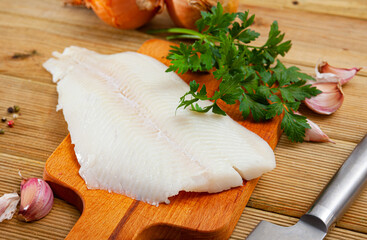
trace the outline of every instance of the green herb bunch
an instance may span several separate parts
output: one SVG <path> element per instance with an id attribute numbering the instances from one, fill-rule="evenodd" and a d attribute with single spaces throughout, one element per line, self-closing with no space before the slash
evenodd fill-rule
<path id="1" fill-rule="evenodd" d="M 255 15 L 249 16 L 249 12 L 225 13 L 219 2 L 217 7 L 213 7 L 210 12 L 201 12 L 202 18 L 196 22 L 198 31 L 181 28 L 174 28 L 158 31 L 163 32 L 178 33 L 178 35 L 169 36 L 168 39 L 181 38 L 195 39 L 195 43 L 189 44 L 181 43 L 178 47 L 173 45 L 167 58 L 171 61 L 171 65 L 166 71 L 176 71 L 182 74 L 188 71 L 206 71 L 213 70 L 214 79 L 221 80 L 219 87 L 212 97 L 208 97 L 205 84 L 198 92 L 199 84 L 194 81 L 190 82 L 190 90 L 181 98 L 178 108 L 191 106 L 191 110 L 204 113 L 210 110 L 216 114 L 227 115 L 216 102 L 220 99 L 229 104 L 234 104 L 239 101 L 239 109 L 245 119 L 251 114 L 255 121 L 269 120 L 279 115 L 284 114 L 281 127 L 292 142 L 302 142 L 305 135 L 305 129 L 310 127 L 306 120 L 306 117 L 295 114 L 303 100 L 317 95 L 322 92 L 305 82 L 314 78 L 300 71 L 300 69 L 294 66 L 287 68 L 280 61 L 276 59 L 278 55 L 284 56 L 291 48 L 291 41 L 283 41 L 285 34 L 280 32 L 276 20 L 272 23 L 267 41 L 261 46 L 254 46 L 249 44 L 261 35 L 248 27 L 254 23 Z M 213 102 L 210 106 L 202 107 L 196 102 L 200 100 L 209 100 Z"/>

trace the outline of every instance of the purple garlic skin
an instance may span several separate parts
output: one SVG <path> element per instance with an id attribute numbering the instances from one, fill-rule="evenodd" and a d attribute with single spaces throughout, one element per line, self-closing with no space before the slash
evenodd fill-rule
<path id="1" fill-rule="evenodd" d="M 54 196 L 49 184 L 42 179 L 34 178 L 28 179 L 23 179 L 20 186 L 21 194 L 21 200 L 18 217 L 21 220 L 27 222 L 38 220 L 44 217 L 49 213 L 53 206 Z"/>

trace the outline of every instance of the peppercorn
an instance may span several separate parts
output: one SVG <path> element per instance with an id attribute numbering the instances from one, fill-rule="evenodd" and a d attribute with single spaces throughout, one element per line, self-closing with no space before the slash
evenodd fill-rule
<path id="1" fill-rule="evenodd" d="M 4 122 L 6 122 L 7 118 L 6 120 L 6 117 L 2 117 L 1 121 Z"/>
<path id="2" fill-rule="evenodd" d="M 14 125 L 14 122 L 15 121 L 11 120 L 7 122 L 7 124 L 11 129 Z"/>
<path id="3" fill-rule="evenodd" d="M 4 134 L 6 132 L 2 129 L 0 129 L 0 134 Z"/>
<path id="4" fill-rule="evenodd" d="M 8 113 L 13 113 L 14 111 L 13 107 L 10 107 L 7 109 Z"/>
<path id="5" fill-rule="evenodd" d="M 13 119 L 16 119 L 20 116 L 18 114 L 14 113 L 13 115 Z"/>
<path id="6" fill-rule="evenodd" d="M 16 112 L 16 113 L 20 111 L 20 107 L 18 105 L 14 105 L 13 109 L 14 107 L 14 112 Z"/>

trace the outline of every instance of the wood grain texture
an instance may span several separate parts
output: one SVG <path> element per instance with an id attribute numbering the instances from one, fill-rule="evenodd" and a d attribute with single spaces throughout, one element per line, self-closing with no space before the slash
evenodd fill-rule
<path id="1" fill-rule="evenodd" d="M 38 0 L 30 1 L 15 0 L 0 2 L 0 31 L 3 35 L 0 39 L 0 73 L 24 78 L 49 83 L 48 73 L 44 71 L 39 63 L 47 59 L 52 51 L 60 51 L 71 45 L 76 45 L 107 54 L 129 50 L 136 51 L 144 41 L 153 37 L 144 33 L 145 29 L 172 27 L 172 23 L 168 18 L 167 12 L 158 16 L 150 23 L 139 31 L 130 31 L 115 29 L 103 23 L 89 10 L 82 8 L 63 7 L 57 0 L 50 0 L 44 1 Z M 286 9 L 275 11 L 269 8 L 253 7 L 241 5 L 240 10 L 249 9 L 252 14 L 256 14 L 254 29 L 261 33 L 260 43 L 265 41 L 271 23 L 276 19 L 279 23 L 280 29 L 286 33 L 286 39 L 291 39 L 293 43 L 292 49 L 286 56 L 286 62 L 313 67 L 318 60 L 323 58 L 332 64 L 340 67 L 367 66 L 367 44 L 360 39 L 367 39 L 367 22 L 363 20 L 326 16 L 306 12 L 302 13 L 302 21 L 299 21 L 298 12 Z M 35 49 L 39 54 L 26 59 L 16 60 L 10 58 L 16 53 L 26 53 Z M 367 77 L 367 68 L 363 68 L 359 74 Z"/>
<path id="2" fill-rule="evenodd" d="M 303 11 L 315 12 L 319 13 L 350 17 L 355 18 L 363 19 L 367 19 L 367 2 L 364 0 L 308 0 L 260 0 L 262 1 L 254 0 L 239 0 L 245 5 L 251 5 L 256 6 L 271 7 L 276 9 L 283 8 L 295 9 Z"/>
<path id="3" fill-rule="evenodd" d="M 230 236 L 255 187 L 258 180 L 244 181 L 244 186 L 213 194 L 180 192 L 177 196 L 170 198 L 171 204 L 162 204 L 157 207 L 120 195 L 101 190 L 88 190 L 84 182 L 78 174 L 79 166 L 68 136 L 45 163 L 44 179 L 50 182 L 56 194 L 60 197 L 79 207 L 83 206 L 83 212 L 80 218 L 68 235 L 66 239 L 182 239 L 225 239 Z M 261 136 L 274 149 L 280 136 L 280 118 L 276 118 L 265 123 L 256 123 L 240 119 L 236 121 Z M 169 63 L 166 59 L 170 47 L 173 43 L 157 39 L 147 40 L 140 48 L 139 52 L 155 58 L 169 66 Z M 213 94 L 218 87 L 218 81 L 210 74 L 186 73 L 181 75 L 182 79 L 187 83 L 195 79 L 200 85 L 205 84 L 209 94 Z M 238 108 L 228 107 L 222 104 L 227 113 L 238 118 Z M 75 194 L 71 193 L 64 188 L 72 190 Z"/>
<path id="4" fill-rule="evenodd" d="M 73 44 L 107 54 L 128 50 L 135 52 L 145 40 L 153 38 L 145 33 L 146 29 L 169 27 L 173 26 L 166 13 L 158 16 L 145 27 L 135 31 L 124 31 L 113 28 L 103 23 L 89 10 L 82 8 L 64 7 L 61 0 L 1 0 L 0 8 L 0 115 L 8 116 L 5 109 L 14 104 L 20 105 L 22 114 L 12 130 L 1 125 L 6 131 L 5 135 L 0 135 L 0 195 L 19 188 L 20 180 L 17 172 L 20 168 L 23 174 L 27 173 L 31 176 L 40 176 L 46 160 L 67 134 L 67 126 L 61 113 L 56 113 L 57 94 L 48 74 L 41 65 L 55 50 L 60 51 Z M 331 116 L 320 116 L 304 108 L 301 110 L 322 128 L 337 144 L 292 144 L 283 135 L 276 149 L 277 168 L 261 178 L 231 238 L 242 239 L 262 219 L 268 219 L 277 224 L 291 224 L 308 209 L 319 192 L 361 138 L 367 131 L 367 101 L 365 94 L 367 87 L 367 68 L 364 68 L 351 82 L 344 86 L 345 100 L 341 109 Z M 253 28 L 261 33 L 260 42 L 264 40 L 272 20 L 278 20 L 281 30 L 286 32 L 286 39 L 291 39 L 293 43 L 292 51 L 282 60 L 289 65 L 296 65 L 309 74 L 313 74 L 313 68 L 317 60 L 323 58 L 338 67 L 367 66 L 367 24 L 366 20 L 314 13 L 302 10 L 302 3 L 295 9 L 275 7 L 277 0 L 267 5 L 259 5 L 268 1 L 256 1 L 256 5 L 240 4 L 240 10 L 248 9 L 255 14 L 257 20 Z M 1 239 L 63 239 L 80 216 L 80 211 L 57 198 L 52 211 L 46 218 L 31 224 L 24 224 L 15 219 L 0 223 Z M 329 234 L 327 239 L 367 239 L 367 195 L 366 190 Z M 15 53 L 26 53 L 36 49 L 39 54 L 23 59 L 11 59 Z M 354 14 L 355 8 L 344 8 L 345 13 Z M 320 3 L 333 3 L 331 0 Z"/>

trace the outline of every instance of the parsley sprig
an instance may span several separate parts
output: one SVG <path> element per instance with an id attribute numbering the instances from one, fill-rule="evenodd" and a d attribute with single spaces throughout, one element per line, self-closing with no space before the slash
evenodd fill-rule
<path id="1" fill-rule="evenodd" d="M 178 46 L 172 46 L 167 58 L 172 62 L 166 72 L 175 71 L 182 74 L 188 71 L 206 71 L 213 70 L 214 79 L 221 80 L 218 90 L 211 97 L 207 96 L 206 86 L 204 84 L 199 92 L 199 84 L 194 81 L 190 81 L 190 89 L 180 100 L 178 108 L 190 106 L 193 111 L 205 113 L 211 111 L 217 114 L 227 115 L 217 104 L 219 99 L 228 104 L 239 102 L 239 108 L 245 120 L 251 115 L 255 121 L 269 120 L 279 115 L 284 114 L 281 127 L 290 140 L 296 142 L 302 142 L 305 134 L 305 129 L 310 127 L 306 121 L 306 117 L 295 114 L 303 100 L 317 95 L 322 92 L 305 82 L 314 78 L 302 72 L 294 66 L 288 68 L 275 58 L 279 55 L 283 56 L 291 49 L 291 41 L 283 41 L 285 34 L 280 32 L 276 20 L 272 23 L 267 41 L 261 46 L 255 46 L 251 45 L 261 34 L 249 28 L 254 22 L 255 15 L 249 16 L 249 12 L 225 13 L 219 2 L 210 12 L 201 12 L 202 18 L 196 22 L 198 31 L 180 28 L 174 28 L 155 31 L 160 32 L 177 33 L 168 37 L 168 39 L 183 38 L 196 40 L 191 44 L 182 43 Z M 202 107 L 198 104 L 199 100 L 212 100 L 212 105 Z"/>

